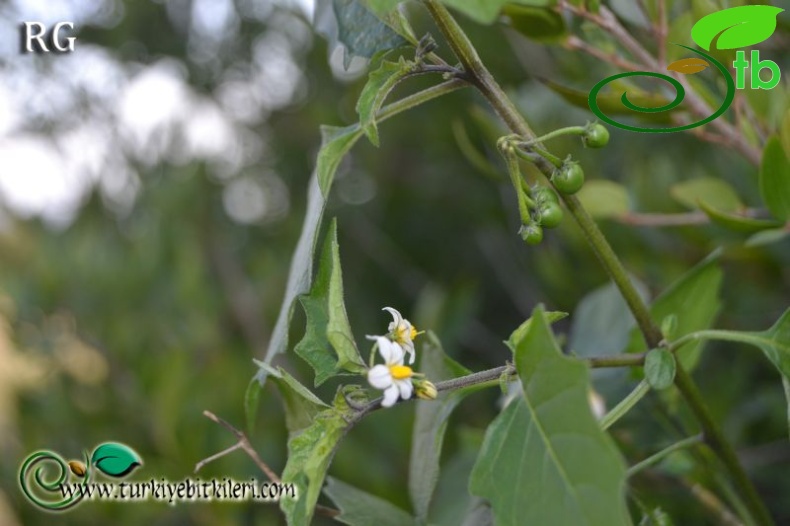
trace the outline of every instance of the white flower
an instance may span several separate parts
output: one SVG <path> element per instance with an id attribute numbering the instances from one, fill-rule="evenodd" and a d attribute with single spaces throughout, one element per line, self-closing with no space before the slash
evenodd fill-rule
<path id="1" fill-rule="evenodd" d="M 381 310 L 387 310 L 392 316 L 393 320 L 388 327 L 389 335 L 391 339 L 401 345 L 406 352 L 410 354 L 409 364 L 413 364 L 415 359 L 415 348 L 413 340 L 419 333 L 415 327 L 407 320 L 402 317 L 399 311 L 390 307 L 385 307 Z"/>
<path id="2" fill-rule="evenodd" d="M 382 407 L 390 407 L 395 404 L 399 397 L 406 400 L 412 396 L 413 388 L 411 378 L 414 374 L 411 368 L 403 365 L 404 353 L 401 345 L 382 336 L 376 336 L 376 340 L 379 353 L 386 363 L 373 366 L 368 372 L 368 381 L 373 387 L 384 391 Z"/>

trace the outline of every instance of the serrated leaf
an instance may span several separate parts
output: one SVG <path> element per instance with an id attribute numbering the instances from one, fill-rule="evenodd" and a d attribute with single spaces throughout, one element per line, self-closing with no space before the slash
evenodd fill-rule
<path id="1" fill-rule="evenodd" d="M 257 362 L 260 367 L 267 369 L 268 377 L 277 388 L 283 400 L 285 412 L 286 424 L 290 437 L 311 425 L 318 414 L 329 407 L 311 391 L 282 368 L 274 368 L 262 362 Z"/>
<path id="2" fill-rule="evenodd" d="M 630 210 L 630 201 L 627 189 L 622 184 L 607 180 L 592 180 L 585 183 L 577 195 L 580 200 L 591 216 L 598 219 L 617 217 L 627 214 Z"/>
<path id="3" fill-rule="evenodd" d="M 295 348 L 295 352 L 312 366 L 315 371 L 315 385 L 318 386 L 341 370 L 362 374 L 366 369 L 360 356 L 348 321 L 343 298 L 342 275 L 339 258 L 339 247 L 337 241 L 336 221 L 332 220 L 320 259 L 319 269 L 309 295 L 299 297 L 307 318 L 305 335 Z M 330 349 L 330 345 L 334 350 L 334 354 Z"/>
<path id="4" fill-rule="evenodd" d="M 130 473 L 137 467 L 142 465 L 142 461 L 138 454 L 131 448 L 123 444 L 111 442 L 107 442 L 102 444 L 95 448 L 91 456 L 90 465 L 96 468 L 106 475 L 114 477 L 122 477 Z"/>
<path id="5" fill-rule="evenodd" d="M 716 49 L 733 49 L 755 45 L 769 38 L 776 29 L 776 18 L 784 9 L 763 5 L 750 5 L 730 8 L 715 12 L 703 17 L 692 27 L 691 36 L 695 43 L 709 52 L 716 37 Z"/>
<path id="6" fill-rule="evenodd" d="M 784 150 L 780 138 L 773 135 L 768 141 L 763 152 L 759 176 L 759 187 L 764 202 L 774 217 L 782 221 L 790 221 L 790 161 Z"/>
<path id="7" fill-rule="evenodd" d="M 411 71 L 412 66 L 402 58 L 399 62 L 394 62 L 383 60 L 378 68 L 370 73 L 367 81 L 361 93 L 356 106 L 356 110 L 360 118 L 360 125 L 369 139 L 375 146 L 379 146 L 379 136 L 375 116 L 381 107 L 385 99 L 398 82 Z"/>
<path id="8" fill-rule="evenodd" d="M 735 211 L 741 209 L 743 205 L 736 191 L 727 183 L 720 178 L 712 177 L 701 177 L 692 179 L 673 185 L 670 189 L 670 195 L 681 204 L 690 209 L 700 209 L 700 200 L 718 210 L 725 212 Z"/>
<path id="9" fill-rule="evenodd" d="M 678 321 L 674 334 L 677 338 L 693 332 L 710 328 L 718 314 L 721 304 L 719 295 L 723 274 L 718 265 L 718 251 L 714 253 L 686 273 L 655 300 L 650 307 L 651 318 L 659 323 L 667 317 L 674 314 Z M 697 364 L 703 342 L 696 341 L 688 343 L 676 351 L 675 357 L 685 369 L 690 370 Z M 634 330 L 627 351 L 636 353 L 647 352 L 644 341 L 638 331 Z"/>
<path id="10" fill-rule="evenodd" d="M 472 390 L 458 390 L 447 393 L 441 393 L 436 400 L 428 401 L 419 400 L 417 404 L 413 431 L 409 469 L 409 492 L 417 520 L 423 522 L 427 520 L 429 508 L 439 476 L 439 465 L 445 432 L 450 415 L 461 401 Z M 421 359 L 419 371 L 429 380 L 435 382 L 466 375 L 469 371 L 446 355 L 437 337 L 432 333 L 428 333 L 426 343 L 422 346 Z"/>
<path id="11" fill-rule="evenodd" d="M 564 356 L 558 347 L 541 307 L 537 307 L 526 331 L 518 329 L 511 337 L 516 365 L 523 388 L 523 396 L 511 402 L 489 427 L 470 480 L 470 490 L 475 494 L 488 499 L 491 503 L 497 525 L 554 524 L 620 525 L 631 524 L 624 498 L 625 480 L 625 464 L 613 442 L 602 430 L 592 415 L 588 402 L 589 380 L 587 367 L 580 361 Z"/>
<path id="12" fill-rule="evenodd" d="M 563 16 L 551 7 L 536 7 L 513 4 L 508 4 L 503 7 L 502 12 L 509 19 L 511 27 L 523 35 L 535 41 L 549 43 L 559 41 L 567 35 L 567 30 Z"/>
<path id="13" fill-rule="evenodd" d="M 723 212 L 712 207 L 704 201 L 699 201 L 699 207 L 709 218 L 712 222 L 734 232 L 751 233 L 759 232 L 763 230 L 775 229 L 783 225 L 781 222 L 769 220 L 757 219 L 736 214 Z"/>
<path id="14" fill-rule="evenodd" d="M 442 3 L 455 8 L 477 22 L 484 24 L 489 24 L 495 21 L 502 9 L 504 5 L 510 3 L 536 7 L 548 7 L 556 5 L 556 0 L 442 0 Z"/>
<path id="15" fill-rule="evenodd" d="M 652 388 L 659 390 L 665 389 L 673 384 L 676 371 L 676 364 L 675 359 L 672 353 L 665 349 L 653 349 L 647 353 L 645 358 L 644 369 L 645 378 Z"/>
<path id="16" fill-rule="evenodd" d="M 351 413 L 345 402 L 341 391 L 339 389 L 333 407 L 318 414 L 311 425 L 288 441 L 288 458 L 281 478 L 283 483 L 294 483 L 298 489 L 298 499 L 281 499 L 280 504 L 289 525 L 297 526 L 310 524 L 318 498 L 322 488 L 326 474 L 339 442 L 344 435 Z"/>
<path id="17" fill-rule="evenodd" d="M 332 48 L 338 41 L 344 45 L 344 65 L 347 69 L 353 57 L 357 56 L 369 59 L 378 53 L 397 48 L 407 44 L 406 40 L 389 26 L 381 20 L 358 0 L 323 0 L 316 3 L 316 8 L 314 18 L 316 29 L 326 37 Z M 382 8 L 387 6 L 382 4 Z"/>
<path id="18" fill-rule="evenodd" d="M 324 492 L 335 504 L 340 509 L 341 514 L 333 518 L 339 522 L 353 526 L 368 526 L 372 525 L 381 526 L 413 526 L 417 524 L 412 516 L 405 511 L 388 501 L 342 482 L 332 477 L 328 477 Z"/>

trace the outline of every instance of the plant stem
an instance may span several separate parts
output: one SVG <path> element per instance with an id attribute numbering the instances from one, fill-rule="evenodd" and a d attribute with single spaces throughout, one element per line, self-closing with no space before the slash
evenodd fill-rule
<path id="1" fill-rule="evenodd" d="M 699 443 L 703 441 L 703 435 L 696 435 L 679 441 L 656 453 L 634 465 L 629 468 L 626 473 L 626 477 L 630 477 L 639 472 L 659 462 L 674 452 Z"/>
<path id="2" fill-rule="evenodd" d="M 601 429 L 605 430 L 612 426 L 618 420 L 628 412 L 650 391 L 650 387 L 647 381 L 643 380 L 637 385 L 638 386 L 600 420 Z"/>
<path id="3" fill-rule="evenodd" d="M 510 130 L 528 140 L 537 137 L 529 125 L 481 61 L 474 46 L 446 8 L 437 0 L 424 0 L 427 9 L 464 68 L 467 80 L 478 88 Z M 663 339 L 660 331 L 651 318 L 648 308 L 636 291 L 619 259 L 600 230 L 576 197 L 562 195 L 565 204 L 585 234 L 594 251 L 612 280 L 617 286 L 635 318 L 648 348 L 656 348 Z M 719 456 L 745 497 L 748 508 L 760 524 L 773 524 L 767 509 L 740 465 L 734 450 L 712 418 L 693 381 L 686 371 L 678 364 L 675 383 L 702 426 L 706 439 Z M 549 178 L 553 170 L 550 164 L 542 159 L 535 159 L 535 165 Z M 604 11 L 614 20 L 614 25 L 622 29 L 608 10 Z M 626 41 L 631 37 L 627 34 L 619 36 Z M 632 49 L 639 51 L 638 43 Z M 635 54 L 644 61 L 645 57 Z"/>

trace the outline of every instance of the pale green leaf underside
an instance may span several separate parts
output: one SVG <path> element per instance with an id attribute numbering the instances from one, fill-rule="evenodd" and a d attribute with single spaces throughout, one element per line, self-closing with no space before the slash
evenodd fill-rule
<path id="1" fill-rule="evenodd" d="M 593 180 L 585 183 L 578 195 L 579 199 L 593 218 L 605 218 L 618 217 L 627 214 L 630 209 L 630 200 L 627 189 L 622 185 L 612 181 L 606 180 Z"/>
<path id="2" fill-rule="evenodd" d="M 407 41 L 389 26 L 383 22 L 370 10 L 357 0 L 332 0 L 333 9 L 337 26 L 337 39 L 345 45 L 344 65 L 348 67 L 353 56 L 371 58 L 379 52 L 386 51 L 405 45 Z M 324 2 L 329 0 L 320 0 Z"/>
<path id="3" fill-rule="evenodd" d="M 342 482 L 329 476 L 324 492 L 335 504 L 340 509 L 341 515 L 334 517 L 336 521 L 353 526 L 413 526 L 417 523 L 408 513 L 388 501 Z"/>
<path id="4" fill-rule="evenodd" d="M 717 177 L 701 177 L 699 178 L 691 179 L 675 185 L 670 188 L 670 193 L 675 200 L 689 209 L 700 209 L 699 201 L 702 201 L 718 210 L 729 212 L 741 209 L 743 205 L 737 193 L 728 183 Z"/>
<path id="5" fill-rule="evenodd" d="M 489 427 L 470 482 L 471 492 L 491 501 L 497 526 L 533 524 L 616 525 L 631 524 L 624 499 L 625 464 L 615 446 L 594 419 L 588 404 L 589 375 L 584 363 L 562 355 L 554 339 L 542 309 L 537 308 L 526 331 L 517 330 L 511 338 L 524 394 L 507 406 Z"/>

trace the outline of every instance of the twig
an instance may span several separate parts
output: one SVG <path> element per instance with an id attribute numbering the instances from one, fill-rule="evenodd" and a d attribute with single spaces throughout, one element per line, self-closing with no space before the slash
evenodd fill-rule
<path id="1" fill-rule="evenodd" d="M 238 439 L 238 443 L 231 447 L 223 451 L 201 461 L 196 464 L 195 473 L 206 464 L 240 448 L 254 461 L 257 466 L 267 477 L 273 483 L 280 483 L 281 479 L 259 456 L 244 433 L 210 411 L 204 410 L 203 415 L 216 423 L 220 424 L 233 434 Z"/>
<path id="2" fill-rule="evenodd" d="M 651 213 L 635 213 L 629 212 L 613 218 L 617 221 L 623 224 L 634 226 L 653 227 L 667 227 L 697 225 L 709 224 L 710 220 L 704 212 L 695 212 L 671 214 Z"/>
<path id="3" fill-rule="evenodd" d="M 668 27 L 666 7 L 666 0 L 657 0 L 658 21 L 658 25 L 656 33 L 658 42 L 658 61 L 659 65 L 662 69 L 666 69 L 666 58 L 667 52 L 666 45 L 666 41 L 668 33 Z"/>
<path id="4" fill-rule="evenodd" d="M 620 69 L 628 71 L 638 71 L 642 69 L 640 65 L 630 61 L 622 57 L 616 53 L 608 53 L 597 48 L 575 35 L 570 35 L 563 44 L 565 48 L 571 51 L 581 51 L 597 59 L 615 66 Z"/>

